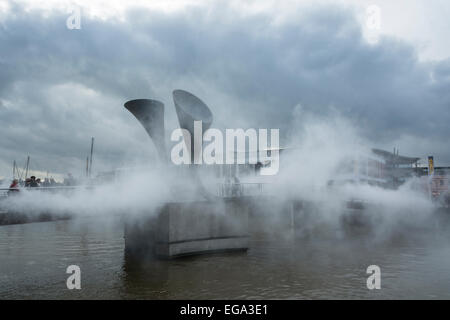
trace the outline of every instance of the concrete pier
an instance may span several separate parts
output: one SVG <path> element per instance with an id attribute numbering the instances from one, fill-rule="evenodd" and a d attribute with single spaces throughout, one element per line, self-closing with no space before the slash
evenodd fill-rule
<path id="1" fill-rule="evenodd" d="M 208 201 L 174 202 L 168 203 L 154 212 L 149 212 L 134 218 L 128 219 L 125 223 L 125 250 L 127 254 L 144 257 L 172 258 L 181 256 L 222 251 L 248 250 L 249 228 L 248 218 L 249 214 L 249 205 L 245 198 L 220 199 Z"/>

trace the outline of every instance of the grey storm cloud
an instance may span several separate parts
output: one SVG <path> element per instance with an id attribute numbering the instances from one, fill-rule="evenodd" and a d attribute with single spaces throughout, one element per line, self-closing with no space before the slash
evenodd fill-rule
<path id="1" fill-rule="evenodd" d="M 190 7 L 169 14 L 136 7 L 127 11 L 124 20 L 100 20 L 82 16 L 82 30 L 70 30 L 66 28 L 67 13 L 55 11 L 44 17 L 39 11 L 26 11 L 19 5 L 13 5 L 11 11 L 0 23 L 0 175 L 8 175 L 13 159 L 24 159 L 28 153 L 35 159 L 36 169 L 63 173 L 77 169 L 80 174 L 88 152 L 90 136 L 95 136 L 98 144 L 96 151 L 97 169 L 110 169 L 138 156 L 149 157 L 148 142 L 143 130 L 123 107 L 125 100 L 136 98 L 157 98 L 166 104 L 168 129 L 176 127 L 171 91 L 177 88 L 187 89 L 201 97 L 213 110 L 216 126 L 280 128 L 282 132 L 291 130 L 290 123 L 295 106 L 301 104 L 308 112 L 327 114 L 337 110 L 352 121 L 373 145 L 386 145 L 403 135 L 417 137 L 424 143 L 440 144 L 440 159 L 450 162 L 447 138 L 450 134 L 450 60 L 434 62 L 419 62 L 413 46 L 398 39 L 382 37 L 377 45 L 370 45 L 364 40 L 360 26 L 352 11 L 338 6 L 316 7 L 292 13 L 286 21 L 277 24 L 268 13 L 241 15 L 222 1 L 208 8 Z M 409 151 L 415 146 L 404 146 Z"/>

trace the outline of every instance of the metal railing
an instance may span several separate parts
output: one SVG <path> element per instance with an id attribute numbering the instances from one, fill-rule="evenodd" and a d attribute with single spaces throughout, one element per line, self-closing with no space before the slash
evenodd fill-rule
<path id="1" fill-rule="evenodd" d="M 38 187 L 29 187 L 9 188 L 0 188 L 0 191 L 19 190 L 57 190 L 76 189 L 85 189 L 94 187 L 92 186 L 60 186 L 46 187 L 40 186 Z"/>
<path id="2" fill-rule="evenodd" d="M 0 191 L 0 199 L 3 198 L 7 197 L 9 189 L 7 189 L 1 188 Z"/>
<path id="3" fill-rule="evenodd" d="M 2 198 L 7 197 L 10 191 L 13 192 L 49 192 L 53 193 L 71 190 L 93 189 L 95 187 L 93 186 L 54 186 L 52 187 L 30 187 L 8 188 L 0 188 L 0 198 Z"/>
<path id="4" fill-rule="evenodd" d="M 262 195 L 267 193 L 267 183 L 217 183 L 217 195 L 220 197 L 230 197 L 251 196 Z"/>
<path id="5" fill-rule="evenodd" d="M 229 197 L 252 196 L 267 194 L 268 184 L 266 183 L 217 183 L 217 188 L 216 192 L 217 196 L 222 197 Z M 16 192 L 44 192 L 57 193 L 72 190 L 94 189 L 94 186 L 56 186 L 52 187 L 22 187 L 11 189 L 13 188 L 0 188 L 0 198 L 7 197 L 10 190 Z"/>

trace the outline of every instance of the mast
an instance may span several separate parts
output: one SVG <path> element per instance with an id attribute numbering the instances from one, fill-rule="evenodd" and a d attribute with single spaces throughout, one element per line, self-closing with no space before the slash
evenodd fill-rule
<path id="1" fill-rule="evenodd" d="M 30 156 L 28 156 L 27 159 L 26 169 L 25 176 L 25 180 L 28 176 L 29 164 L 30 160 Z"/>
<path id="2" fill-rule="evenodd" d="M 86 177 L 90 176 L 89 175 L 89 157 L 87 157 L 86 160 Z"/>
<path id="3" fill-rule="evenodd" d="M 16 162 L 14 159 L 13 164 L 13 181 L 15 179 L 16 173 Z"/>
<path id="4" fill-rule="evenodd" d="M 90 158 L 89 171 L 89 177 L 91 177 L 92 171 L 92 161 L 93 153 L 94 141 L 94 137 L 92 137 L 91 142 Z"/>

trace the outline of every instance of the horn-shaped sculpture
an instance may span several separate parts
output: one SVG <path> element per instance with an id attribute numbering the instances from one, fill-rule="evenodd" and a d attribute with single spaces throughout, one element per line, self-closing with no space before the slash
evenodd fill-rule
<path id="1" fill-rule="evenodd" d="M 138 99 L 134 100 L 130 100 L 124 104 L 125 108 L 131 112 L 143 126 L 153 141 L 161 160 L 165 163 L 167 163 L 167 156 L 165 143 L 164 122 L 164 104 L 160 101 L 148 99 Z"/>
<path id="2" fill-rule="evenodd" d="M 191 138 L 190 149 L 191 163 L 194 163 L 194 159 L 202 156 L 194 153 L 194 121 L 202 121 L 202 136 L 205 131 L 210 128 L 213 118 L 211 111 L 205 103 L 197 97 L 187 91 L 181 90 L 173 90 L 173 98 L 181 129 L 189 130 Z M 198 154 L 201 150 L 195 150 Z"/>
<path id="3" fill-rule="evenodd" d="M 188 130 L 190 134 L 191 143 L 190 144 L 190 151 L 191 163 L 194 163 L 194 159 L 203 156 L 200 154 L 194 154 L 194 152 L 198 153 L 202 150 L 195 150 L 194 145 L 194 121 L 202 121 L 202 129 L 201 136 L 208 129 L 209 129 L 212 123 L 213 119 L 212 113 L 206 104 L 197 97 L 187 91 L 181 90 L 173 90 L 173 98 L 178 119 L 180 124 L 180 128 Z M 198 192 L 206 198 L 211 198 L 210 194 L 203 185 L 199 177 L 197 166 L 192 166 L 190 171 L 192 175 L 193 181 Z M 183 137 L 186 139 L 190 137 Z"/>

